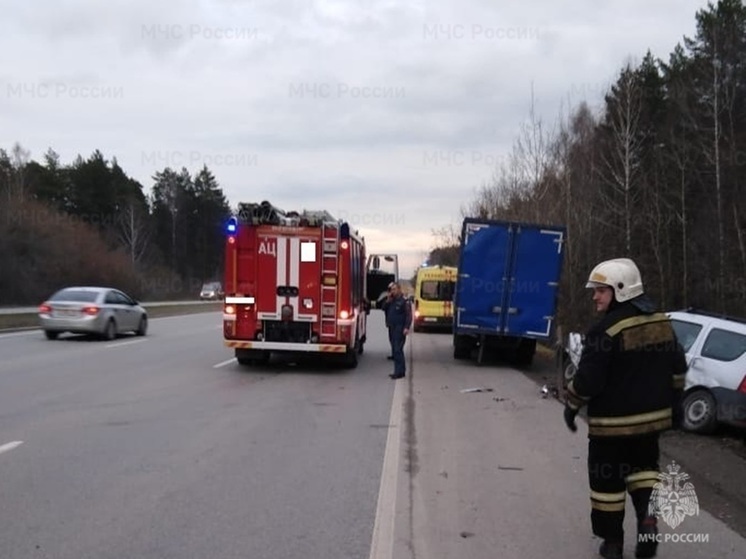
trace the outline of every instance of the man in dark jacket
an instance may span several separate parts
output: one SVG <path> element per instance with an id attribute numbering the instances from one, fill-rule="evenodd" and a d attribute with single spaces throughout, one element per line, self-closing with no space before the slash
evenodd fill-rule
<path id="1" fill-rule="evenodd" d="M 392 360 L 393 358 L 393 347 L 392 332 L 389 327 L 388 320 L 388 308 L 393 299 L 393 295 L 392 291 L 395 285 L 395 282 L 390 282 L 387 287 L 387 292 L 386 297 L 381 305 L 381 309 L 383 310 L 385 319 L 385 323 L 388 334 L 389 341 L 391 352 L 387 357 L 387 359 Z"/>
<path id="2" fill-rule="evenodd" d="M 597 310 L 605 316 L 587 332 L 577 373 L 568 386 L 564 418 L 569 429 L 576 432 L 575 417 L 580 409 L 587 404 L 589 446 L 588 451 L 588 469 L 591 494 L 591 521 L 593 533 L 603 539 L 599 554 L 606 558 L 621 559 L 624 539 L 623 525 L 626 491 L 630 494 L 637 516 L 638 535 L 636 557 L 654 557 L 657 550 L 657 514 L 649 505 L 653 487 L 659 480 L 659 434 L 677 425 L 680 418 L 680 403 L 687 367 L 685 356 L 667 315 L 656 311 L 652 301 L 644 294 L 640 271 L 631 259 L 616 259 L 599 263 L 591 273 L 586 287 L 594 290 L 593 299 Z"/>
<path id="3" fill-rule="evenodd" d="M 394 283 L 390 290 L 390 296 L 385 307 L 386 321 L 392 348 L 392 353 L 394 364 L 394 373 L 389 376 L 393 379 L 403 378 L 406 373 L 406 365 L 403 348 L 412 322 L 412 314 L 411 305 L 407 299 L 403 296 L 399 283 Z"/>

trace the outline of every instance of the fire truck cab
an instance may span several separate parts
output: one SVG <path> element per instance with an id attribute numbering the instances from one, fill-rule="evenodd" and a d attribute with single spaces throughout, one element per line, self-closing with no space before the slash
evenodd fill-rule
<path id="1" fill-rule="evenodd" d="M 349 367 L 356 367 L 366 340 L 366 326 L 370 305 L 365 296 L 366 284 L 366 260 L 364 239 L 345 222 L 335 219 L 327 211 L 284 212 L 265 201 L 259 204 L 239 204 L 239 213 L 228 220 L 225 254 L 225 295 L 223 316 L 224 344 L 234 350 L 237 361 L 243 365 L 267 363 L 272 353 L 299 353 L 337 356 Z"/>

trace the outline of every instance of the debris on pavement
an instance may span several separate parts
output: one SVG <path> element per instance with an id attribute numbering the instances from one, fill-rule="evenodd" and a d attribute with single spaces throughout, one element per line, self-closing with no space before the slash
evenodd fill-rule
<path id="1" fill-rule="evenodd" d="M 541 389 L 542 398 L 546 398 L 551 394 L 553 397 L 558 398 L 559 396 L 559 392 L 557 388 L 553 386 L 551 388 L 549 385 L 545 384 Z"/>
<path id="2" fill-rule="evenodd" d="M 493 390 L 492 388 L 476 387 L 474 388 L 469 388 L 463 389 L 459 392 L 464 393 L 469 393 L 488 392 L 492 392 Z"/>

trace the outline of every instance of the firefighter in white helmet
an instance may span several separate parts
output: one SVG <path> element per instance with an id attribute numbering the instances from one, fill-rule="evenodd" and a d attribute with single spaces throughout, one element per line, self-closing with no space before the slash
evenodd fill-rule
<path id="1" fill-rule="evenodd" d="M 603 318 L 587 332 L 577 373 L 568 386 L 564 417 L 569 430 L 576 432 L 575 417 L 582 406 L 587 406 L 588 438 L 588 464 L 591 499 L 591 521 L 593 533 L 603 539 L 599 553 L 606 558 L 621 559 L 624 539 L 623 524 L 626 496 L 629 491 L 636 514 L 638 534 L 635 557 L 654 557 L 657 550 L 657 511 L 649 506 L 653 487 L 658 482 L 659 464 L 659 434 L 678 424 L 681 399 L 687 367 L 684 353 L 666 314 L 657 312 L 653 303 L 645 293 L 639 269 L 631 259 L 620 258 L 602 262 L 591 271 L 586 287 L 593 290 L 593 302 Z"/>

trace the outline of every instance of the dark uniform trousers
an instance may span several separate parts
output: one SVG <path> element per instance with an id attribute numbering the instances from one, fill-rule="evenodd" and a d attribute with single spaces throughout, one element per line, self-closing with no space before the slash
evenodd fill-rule
<path id="1" fill-rule="evenodd" d="M 636 513 L 638 525 L 648 516 L 648 507 L 653 488 L 658 481 L 659 434 L 656 433 L 629 437 L 589 438 L 588 468 L 591 496 L 591 521 L 593 533 L 606 540 L 619 541 L 623 540 L 623 523 L 625 511 L 626 492 L 630 494 Z"/>
<path id="2" fill-rule="evenodd" d="M 391 328 L 390 333 L 392 348 L 392 352 L 394 364 L 394 375 L 404 375 L 406 372 L 406 362 L 404 352 L 404 346 L 406 341 L 406 337 L 403 333 L 401 328 Z"/>

